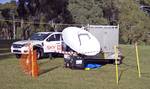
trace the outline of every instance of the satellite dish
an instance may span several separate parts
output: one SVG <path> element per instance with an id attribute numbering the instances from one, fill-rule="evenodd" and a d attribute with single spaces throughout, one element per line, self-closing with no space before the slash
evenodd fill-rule
<path id="1" fill-rule="evenodd" d="M 62 32 L 62 36 L 65 43 L 67 45 L 72 49 L 77 52 L 81 54 L 87 55 L 90 56 L 95 55 L 100 52 L 100 44 L 99 42 L 92 34 L 87 31 L 82 29 L 83 28 L 73 27 L 69 27 L 65 28 Z"/>

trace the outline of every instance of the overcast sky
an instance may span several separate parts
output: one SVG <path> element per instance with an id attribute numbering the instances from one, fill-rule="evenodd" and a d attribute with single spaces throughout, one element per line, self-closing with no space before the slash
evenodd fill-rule
<path id="1" fill-rule="evenodd" d="M 4 3 L 3 4 L 7 2 L 10 2 L 12 0 L 0 0 L 0 3 Z"/>

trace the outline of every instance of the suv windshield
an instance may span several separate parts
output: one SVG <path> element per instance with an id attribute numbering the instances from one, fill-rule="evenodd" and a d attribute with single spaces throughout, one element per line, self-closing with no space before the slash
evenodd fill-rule
<path id="1" fill-rule="evenodd" d="M 49 33 L 37 33 L 33 34 L 30 38 L 30 40 L 37 40 L 42 41 L 43 40 L 51 34 Z"/>

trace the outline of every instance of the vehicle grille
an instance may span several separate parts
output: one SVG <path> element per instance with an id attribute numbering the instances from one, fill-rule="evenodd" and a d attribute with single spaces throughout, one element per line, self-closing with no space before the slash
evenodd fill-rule
<path id="1" fill-rule="evenodd" d="M 24 46 L 21 44 L 13 44 L 13 48 L 22 48 Z"/>
<path id="2" fill-rule="evenodd" d="M 22 52 L 18 50 L 17 50 L 13 50 L 13 52 Z"/>

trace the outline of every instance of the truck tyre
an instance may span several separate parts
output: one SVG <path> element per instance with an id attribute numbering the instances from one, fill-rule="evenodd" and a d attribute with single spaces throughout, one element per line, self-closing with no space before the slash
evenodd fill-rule
<path id="1" fill-rule="evenodd" d="M 71 57 L 68 63 L 69 63 L 68 66 L 69 64 L 69 68 L 74 69 L 74 65 L 73 60 L 74 62 L 74 56 L 71 56 Z"/>
<path id="2" fill-rule="evenodd" d="M 49 53 L 49 57 L 51 61 L 53 58 L 53 54 L 51 53 Z"/>
<path id="3" fill-rule="evenodd" d="M 70 67 L 70 63 L 69 62 L 65 62 L 64 66 L 65 64 L 65 68 L 69 68 Z"/>
<path id="4" fill-rule="evenodd" d="M 18 59 L 21 58 L 21 54 L 16 54 L 16 58 Z"/>
<path id="5" fill-rule="evenodd" d="M 117 65 L 118 65 L 122 64 L 122 60 L 120 59 L 121 60 L 117 60 Z M 116 65 L 115 61 L 115 59 L 113 64 Z"/>

